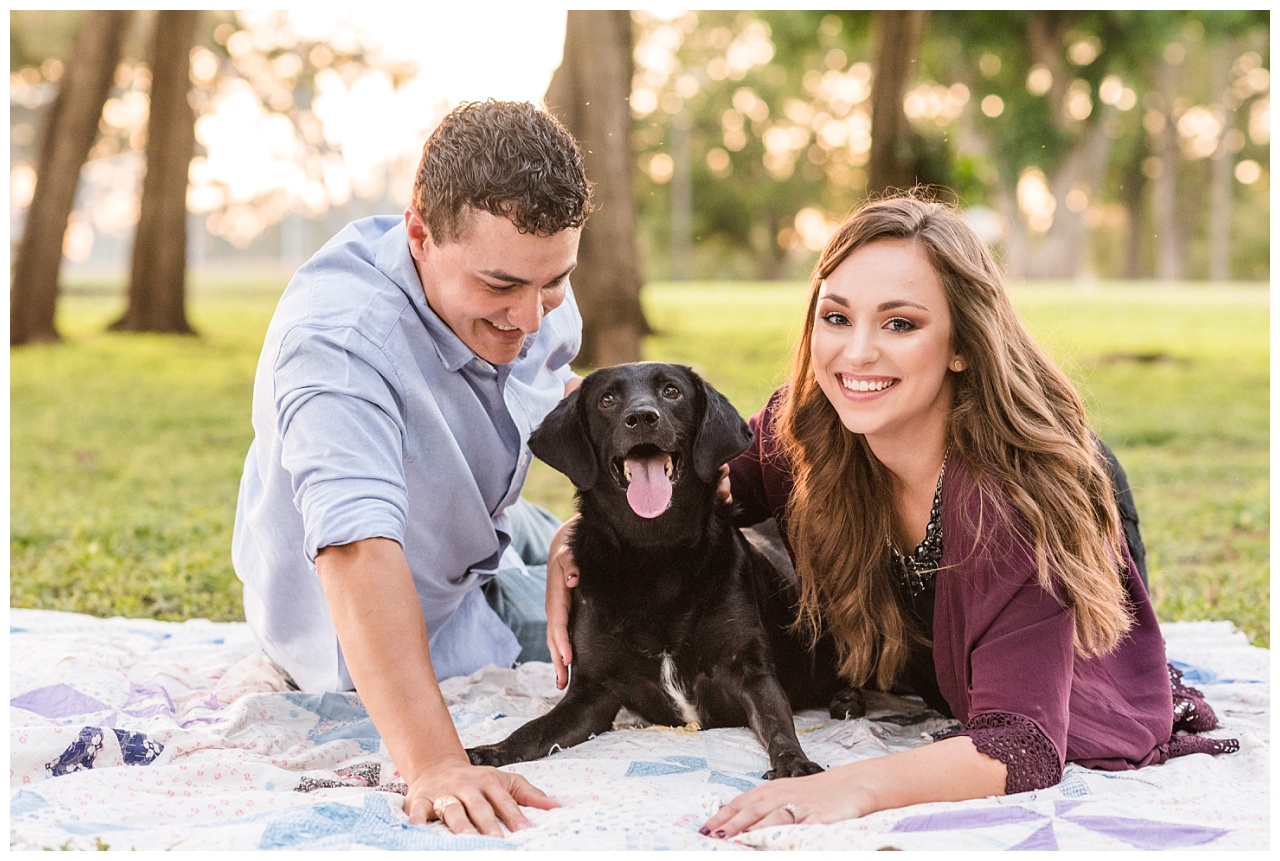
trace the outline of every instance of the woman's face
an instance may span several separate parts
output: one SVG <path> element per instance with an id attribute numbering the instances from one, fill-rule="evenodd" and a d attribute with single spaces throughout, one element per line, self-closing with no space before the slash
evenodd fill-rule
<path id="1" fill-rule="evenodd" d="M 811 341 L 813 371 L 820 386 L 848 431 L 865 435 L 874 451 L 881 441 L 894 445 L 909 441 L 913 434 L 927 438 L 943 432 L 952 397 L 949 371 L 965 360 L 953 351 L 951 314 L 943 288 L 921 245 L 907 240 L 876 240 L 851 253 L 820 286 Z"/>

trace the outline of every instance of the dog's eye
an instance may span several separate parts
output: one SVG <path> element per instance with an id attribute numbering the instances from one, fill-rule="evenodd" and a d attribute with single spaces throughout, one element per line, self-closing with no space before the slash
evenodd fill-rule
<path id="1" fill-rule="evenodd" d="M 679 388 L 672 384 L 666 384 L 662 390 L 662 397 L 673 400 L 677 399 L 682 396 Z"/>
<path id="2" fill-rule="evenodd" d="M 600 397 L 599 406 L 604 409 L 608 409 L 614 407 L 617 403 L 617 399 L 614 394 L 606 392 Z"/>

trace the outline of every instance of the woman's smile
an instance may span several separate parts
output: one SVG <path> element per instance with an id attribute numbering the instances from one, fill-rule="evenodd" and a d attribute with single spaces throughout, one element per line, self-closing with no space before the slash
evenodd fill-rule
<path id="1" fill-rule="evenodd" d="M 898 380 L 890 378 L 868 378 L 845 374 L 836 374 L 837 378 L 846 392 L 860 394 L 873 393 L 877 394 L 886 390 L 897 384 Z"/>

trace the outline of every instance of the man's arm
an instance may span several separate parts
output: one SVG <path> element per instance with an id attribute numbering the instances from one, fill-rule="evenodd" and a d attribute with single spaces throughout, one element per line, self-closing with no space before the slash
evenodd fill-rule
<path id="1" fill-rule="evenodd" d="M 463 803 L 444 808 L 445 823 L 455 832 L 501 836 L 499 819 L 513 831 L 530 825 L 518 805 L 549 809 L 559 805 L 519 775 L 471 765 L 454 727 L 431 664 L 426 630 L 406 557 L 397 541 L 377 537 L 322 549 L 316 559 L 316 567 L 350 675 L 397 768 L 409 787 L 404 804 L 411 824 L 420 824 L 432 817 L 432 804 L 438 797 L 454 796 Z"/>

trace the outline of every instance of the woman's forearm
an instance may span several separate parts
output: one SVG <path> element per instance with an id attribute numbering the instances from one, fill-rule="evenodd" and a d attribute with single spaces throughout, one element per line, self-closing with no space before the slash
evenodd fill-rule
<path id="1" fill-rule="evenodd" d="M 962 736 L 939 741 L 916 749 L 852 763 L 815 775 L 773 781 L 739 795 L 707 821 L 702 832 L 726 838 L 753 828 L 800 823 L 828 823 L 864 816 L 878 811 L 929 802 L 956 801 L 1005 794 L 1006 765 L 979 752 L 970 738 Z"/>

